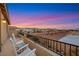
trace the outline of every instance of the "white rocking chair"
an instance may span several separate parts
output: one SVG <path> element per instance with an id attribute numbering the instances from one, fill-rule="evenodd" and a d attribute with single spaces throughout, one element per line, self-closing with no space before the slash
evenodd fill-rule
<path id="1" fill-rule="evenodd" d="M 17 49 L 16 47 L 16 44 L 14 42 L 12 38 L 9 39 L 11 40 L 13 47 L 13 49 L 14 49 L 16 56 L 36 56 L 35 51 L 36 51 L 36 49 L 34 49 L 32 50 L 28 47 L 28 44 L 22 46 Z M 24 50 L 23 49 L 24 49 Z M 23 51 L 22 50 L 23 50 Z"/>
<path id="2" fill-rule="evenodd" d="M 11 37 L 10 40 L 11 42 L 16 55 L 19 53 L 20 53 L 20 51 L 28 46 L 28 44 L 24 44 L 20 43 L 21 44 L 16 45 L 13 39 Z"/>

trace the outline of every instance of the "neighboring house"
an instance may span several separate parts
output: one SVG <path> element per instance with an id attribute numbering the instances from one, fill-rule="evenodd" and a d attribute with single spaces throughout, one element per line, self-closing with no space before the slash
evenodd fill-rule
<path id="1" fill-rule="evenodd" d="M 59 40 L 59 41 L 68 43 L 73 44 L 79 46 L 79 36 L 77 35 L 68 35 L 66 36 Z"/>

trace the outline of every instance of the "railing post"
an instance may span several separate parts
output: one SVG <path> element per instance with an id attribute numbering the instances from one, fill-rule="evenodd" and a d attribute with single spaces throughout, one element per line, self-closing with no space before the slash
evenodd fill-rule
<path id="1" fill-rule="evenodd" d="M 64 44 L 64 55 L 66 55 L 66 44 Z"/>
<path id="2" fill-rule="evenodd" d="M 46 46 L 47 43 L 45 38 L 45 40 L 45 48 L 47 45 Z"/>
<path id="3" fill-rule="evenodd" d="M 52 41 L 50 39 L 50 50 L 52 50 Z"/>
<path id="4" fill-rule="evenodd" d="M 70 57 L 71 55 L 71 44 L 70 46 Z"/>
<path id="5" fill-rule="evenodd" d="M 48 50 L 49 48 L 49 39 L 48 41 Z"/>
<path id="6" fill-rule="evenodd" d="M 51 39 L 51 50 L 53 50 L 53 46 L 52 48 L 53 44 Z"/>
<path id="7" fill-rule="evenodd" d="M 60 43 L 60 55 L 61 53 L 61 41 Z"/>
<path id="8" fill-rule="evenodd" d="M 56 44 L 56 52 L 58 52 L 57 49 L 57 41 Z"/>
<path id="9" fill-rule="evenodd" d="M 76 56 L 78 56 L 78 47 L 76 47 Z"/>
<path id="10" fill-rule="evenodd" d="M 47 45 L 46 43 L 47 46 L 46 46 L 48 49 L 48 40 L 46 40 Z"/>
<path id="11" fill-rule="evenodd" d="M 54 50 L 54 40 L 53 42 L 53 52 Z"/>

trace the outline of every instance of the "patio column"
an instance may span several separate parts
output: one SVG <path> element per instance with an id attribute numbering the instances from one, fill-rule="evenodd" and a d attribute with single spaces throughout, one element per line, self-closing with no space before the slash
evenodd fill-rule
<path id="1" fill-rule="evenodd" d="M 1 8 L 0 10 L 0 53 L 1 51 Z"/>

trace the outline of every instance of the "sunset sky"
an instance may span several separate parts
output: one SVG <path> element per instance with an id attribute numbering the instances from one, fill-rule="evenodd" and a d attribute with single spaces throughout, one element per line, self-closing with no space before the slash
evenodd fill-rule
<path id="1" fill-rule="evenodd" d="M 51 4 L 53 3 L 47 4 L 49 3 L 45 4 L 42 3 L 41 5 L 40 3 L 38 4 L 32 3 L 34 4 L 30 3 L 32 4 L 27 3 L 29 4 L 25 3 L 27 4 L 9 4 L 7 5 L 9 13 L 11 25 L 14 25 L 22 27 L 28 27 L 43 28 L 60 28 L 64 29 L 75 28 L 79 28 L 79 4 L 53 4 L 55 3 Z"/>

